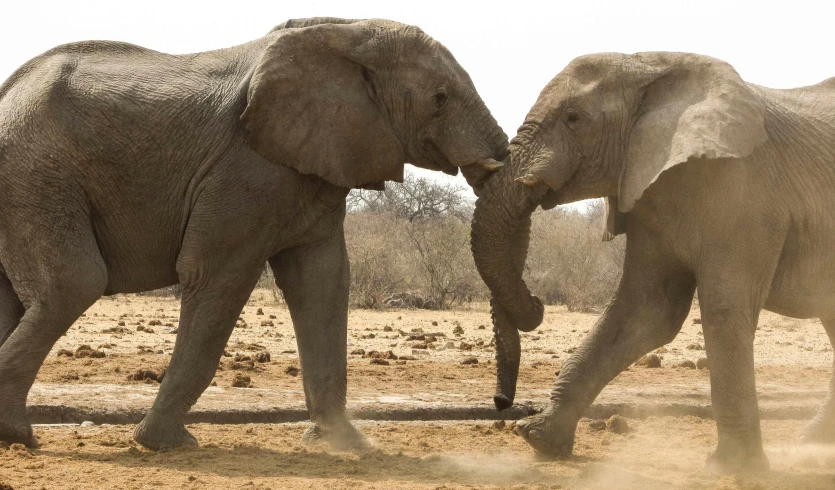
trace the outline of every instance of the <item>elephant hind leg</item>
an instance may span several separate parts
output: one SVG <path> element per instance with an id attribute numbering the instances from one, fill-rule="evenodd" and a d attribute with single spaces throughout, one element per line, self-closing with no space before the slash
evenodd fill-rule
<path id="1" fill-rule="evenodd" d="M 41 365 L 56 341 L 64 334 L 78 317 L 102 295 L 107 285 L 106 267 L 97 247 L 92 230 L 82 230 L 73 238 L 45 240 L 25 249 L 34 254 L 14 263 L 15 272 L 11 273 L 9 264 L 6 269 L 11 277 L 23 277 L 17 290 L 19 302 L 10 301 L 16 315 L 20 310 L 18 304 L 22 304 L 25 309 L 17 324 L 0 347 L 0 441 L 38 446 L 25 413 L 27 396 Z M 4 299 L 7 304 L 2 309 L 7 311 L 10 300 L 7 293 Z M 16 250 L 24 250 L 23 244 L 14 244 Z"/>
<path id="2" fill-rule="evenodd" d="M 14 291 L 11 284 L 4 274 L 0 271 L 0 348 L 17 327 L 24 313 L 24 309 L 20 301 Z"/>
<path id="3" fill-rule="evenodd" d="M 806 426 L 799 437 L 799 442 L 804 443 L 835 443 L 835 360 L 833 360 L 833 373 L 830 378 L 828 394 L 817 414 Z M 829 337 L 831 344 L 835 349 L 835 315 L 828 318 L 822 318 L 821 321 Z"/>

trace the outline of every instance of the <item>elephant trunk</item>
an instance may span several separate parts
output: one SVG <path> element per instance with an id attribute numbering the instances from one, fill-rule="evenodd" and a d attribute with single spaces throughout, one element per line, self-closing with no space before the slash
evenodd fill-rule
<path id="1" fill-rule="evenodd" d="M 544 190 L 530 187 L 514 182 L 512 168 L 505 166 L 488 180 L 476 204 L 472 226 L 471 240 L 474 259 L 479 272 L 492 294 L 491 302 L 496 346 L 497 376 L 497 392 L 493 399 L 498 410 L 507 409 L 513 402 L 521 352 L 518 330 L 531 331 L 542 322 L 544 310 L 542 303 L 530 291 L 522 278 L 529 243 L 531 216 Z"/>

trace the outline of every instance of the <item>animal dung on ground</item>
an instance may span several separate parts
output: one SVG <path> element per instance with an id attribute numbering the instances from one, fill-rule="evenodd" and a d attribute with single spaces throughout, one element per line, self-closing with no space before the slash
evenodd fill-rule
<path id="1" fill-rule="evenodd" d="M 271 361 L 271 354 L 267 351 L 263 351 L 258 353 L 255 355 L 255 361 L 259 363 L 266 363 Z"/>
<path id="2" fill-rule="evenodd" d="M 232 381 L 232 387 L 241 388 L 247 388 L 251 387 L 251 378 L 247 375 L 242 374 L 240 373 L 236 373 Z"/>
<path id="3" fill-rule="evenodd" d="M 74 354 L 75 358 L 103 358 L 107 356 L 104 352 L 96 350 L 92 348 L 88 345 L 82 345 L 77 348 Z"/>
<path id="4" fill-rule="evenodd" d="M 386 366 L 390 364 L 388 360 L 381 358 L 373 358 L 370 360 L 370 364 L 375 365 L 384 365 Z"/>
<path id="5" fill-rule="evenodd" d="M 383 352 L 377 351 L 370 351 L 364 354 L 364 358 L 380 359 L 397 360 L 398 358 L 391 350 Z"/>
<path id="6" fill-rule="evenodd" d="M 144 369 L 140 369 L 135 372 L 127 376 L 127 381 L 150 381 L 157 382 L 161 383 L 165 375 L 166 370 L 162 370 L 162 372 L 158 373 L 152 370 Z"/>
<path id="7" fill-rule="evenodd" d="M 700 370 L 705 369 L 710 369 L 710 366 L 708 358 L 704 357 L 698 359 L 696 363 L 696 367 Z"/>
<path id="8" fill-rule="evenodd" d="M 465 365 L 469 365 L 478 364 L 478 359 L 475 357 L 468 357 L 459 362 L 461 363 L 459 364 Z"/>
<path id="9" fill-rule="evenodd" d="M 689 350 L 703 350 L 703 346 L 701 344 L 697 343 L 692 343 L 686 346 L 686 348 Z"/>
<path id="10" fill-rule="evenodd" d="M 300 373 L 300 369 L 295 366 L 287 366 L 289 367 L 285 368 L 285 373 L 289 375 L 294 377 L 298 375 Z"/>
<path id="11" fill-rule="evenodd" d="M 610 432 L 617 434 L 625 434 L 629 432 L 630 428 L 626 419 L 619 415 L 612 415 L 606 422 L 606 429 Z"/>
<path id="12" fill-rule="evenodd" d="M 693 361 L 689 360 L 685 360 L 676 365 L 679 367 L 689 369 L 696 369 L 697 367 L 695 363 Z"/>
<path id="13" fill-rule="evenodd" d="M 596 431 L 601 431 L 606 429 L 607 428 L 607 424 L 606 420 L 593 420 L 589 422 L 589 426 L 591 430 Z"/>
<path id="14" fill-rule="evenodd" d="M 640 358 L 635 364 L 638 366 L 649 368 L 661 368 L 661 359 L 658 355 L 654 354 L 649 354 Z"/>
<path id="15" fill-rule="evenodd" d="M 264 313 L 263 309 L 259 307 L 256 312 L 256 315 L 264 315 Z"/>
<path id="16" fill-rule="evenodd" d="M 65 356 L 70 358 L 74 357 L 74 353 L 70 350 L 65 349 L 61 349 L 57 352 L 56 356 L 59 357 Z"/>

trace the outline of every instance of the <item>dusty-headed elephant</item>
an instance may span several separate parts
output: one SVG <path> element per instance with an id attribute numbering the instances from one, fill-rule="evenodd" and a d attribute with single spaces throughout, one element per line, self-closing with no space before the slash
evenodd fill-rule
<path id="1" fill-rule="evenodd" d="M 507 151 L 507 137 L 493 119 L 468 76 L 447 49 L 417 28 L 389 21 L 319 18 L 287 21 L 262 38 L 233 48 L 190 55 L 168 55 L 125 43 L 94 41 L 60 46 L 26 63 L 0 87 L 0 441 L 37 444 L 24 412 L 27 394 L 51 345 L 102 295 L 144 291 L 178 283 L 184 286 L 179 331 L 168 371 L 152 408 L 134 432 L 136 440 L 150 449 L 197 444 L 183 425 L 183 417 L 210 383 L 236 320 L 267 261 L 289 305 L 298 341 L 307 404 L 313 424 L 304 437 L 325 439 L 349 447 L 365 445 L 364 437 L 346 419 L 346 334 L 349 268 L 342 227 L 347 190 L 357 187 L 379 188 L 386 180 L 401 181 L 405 163 L 455 174 L 461 166 L 467 179 L 478 187 Z"/>
<path id="2" fill-rule="evenodd" d="M 835 342 L 835 141 L 835 84 L 831 79 L 813 86 L 789 90 L 768 89 L 744 82 L 730 65 L 710 57 L 678 53 L 609 54 L 587 55 L 574 60 L 546 86 L 510 145 L 511 163 L 487 181 L 476 206 L 471 244 L 478 269 L 492 292 L 498 332 L 535 327 L 541 318 L 541 304 L 531 295 L 522 278 L 531 212 L 540 205 L 544 208 L 589 198 L 607 197 L 606 239 L 625 232 L 627 239 L 623 276 L 613 299 L 580 348 L 563 364 L 546 412 L 520 422 L 517 429 L 535 449 L 552 456 L 571 454 L 577 421 L 608 382 L 644 354 L 671 341 L 678 334 L 698 289 L 707 354 L 711 361 L 710 376 L 713 412 L 718 428 L 718 447 L 707 463 L 718 470 L 759 469 L 769 466 L 762 447 L 754 374 L 753 340 L 761 308 L 800 318 L 820 317 L 831 340 Z M 826 402 L 801 437 L 806 440 L 835 442 L 835 379 Z"/>

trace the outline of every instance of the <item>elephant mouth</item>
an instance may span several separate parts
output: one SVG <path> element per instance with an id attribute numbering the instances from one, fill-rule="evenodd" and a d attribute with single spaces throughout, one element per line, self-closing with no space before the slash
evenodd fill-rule
<path id="1" fill-rule="evenodd" d="M 431 140 L 425 138 L 421 146 L 424 152 L 432 163 L 432 166 L 426 166 L 432 170 L 439 170 L 446 174 L 454 176 L 458 175 L 458 167 L 452 164 L 448 158 L 444 154 Z"/>

